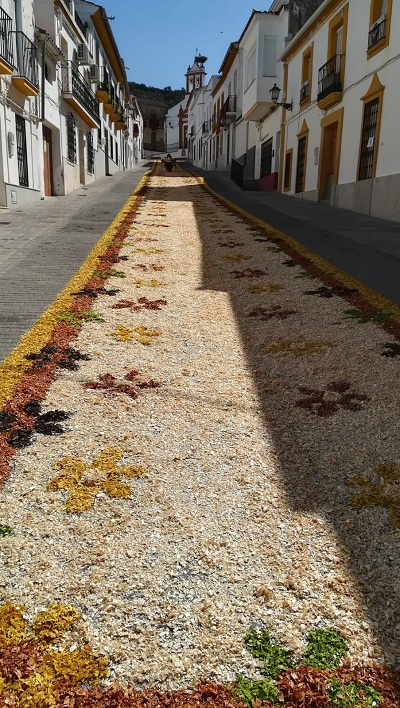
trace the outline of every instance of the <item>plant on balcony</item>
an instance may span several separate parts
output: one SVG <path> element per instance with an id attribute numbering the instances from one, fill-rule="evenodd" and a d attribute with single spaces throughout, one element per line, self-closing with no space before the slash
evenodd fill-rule
<path id="1" fill-rule="evenodd" d="M 110 84 L 105 82 L 103 82 L 98 85 L 96 92 L 96 95 L 99 102 L 107 104 L 110 103 L 110 98 L 109 94 Z"/>

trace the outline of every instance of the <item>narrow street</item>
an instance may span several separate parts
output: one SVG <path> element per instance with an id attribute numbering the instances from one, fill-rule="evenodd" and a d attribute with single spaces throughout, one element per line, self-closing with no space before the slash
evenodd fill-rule
<path id="1" fill-rule="evenodd" d="M 0 681 L 0 697 L 45 696 L 34 706 L 137 706 L 140 702 L 101 702 L 116 682 L 133 690 L 190 688 L 202 680 L 221 685 L 220 706 L 241 705 L 224 687 L 240 675 L 260 681 L 260 662 L 243 641 L 250 628 L 264 629 L 301 664 L 307 648 L 307 635 L 316 628 L 332 628 L 344 638 L 353 667 L 372 662 L 397 670 L 400 665 L 399 567 L 400 501 L 400 401 L 398 391 L 400 359 L 400 309 L 286 235 L 218 198 L 197 175 L 178 170 L 166 175 L 159 164 L 142 181 L 66 287 L 0 365 L 0 479 L 1 585 L 0 628 L 15 653 L 30 657 L 30 671 L 23 680 Z M 393 677 L 391 687 L 382 706 L 395 706 L 400 699 Z M 282 682 L 280 700 L 290 701 Z M 187 693 L 182 705 L 195 706 Z M 152 705 L 173 705 L 158 698 Z M 84 702 L 92 690 L 95 702 Z M 89 689 L 100 678 L 101 688 Z"/>

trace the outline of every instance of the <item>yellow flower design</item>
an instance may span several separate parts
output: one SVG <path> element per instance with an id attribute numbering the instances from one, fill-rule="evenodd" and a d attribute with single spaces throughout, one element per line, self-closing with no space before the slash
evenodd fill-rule
<path id="1" fill-rule="evenodd" d="M 145 326 L 138 326 L 133 328 L 129 328 L 118 324 L 113 333 L 107 334 L 119 342 L 125 342 L 135 340 L 144 345 L 151 345 L 154 343 L 154 339 L 162 334 L 162 330 L 150 329 Z"/>
<path id="2" fill-rule="evenodd" d="M 277 292 L 285 288 L 284 287 L 284 286 L 280 284 L 276 283 L 270 283 L 272 284 L 262 285 L 256 285 L 249 288 L 248 287 L 248 292 L 252 293 L 253 294 L 258 294 L 264 292 Z"/>
<path id="3" fill-rule="evenodd" d="M 267 353 L 278 354 L 292 354 L 295 356 L 299 356 L 317 354 L 321 354 L 328 348 L 332 348 L 333 344 L 330 340 L 308 340 L 310 341 L 302 340 L 294 341 L 288 340 L 284 340 L 268 347 L 266 350 Z"/>
<path id="4" fill-rule="evenodd" d="M 352 507 L 356 509 L 367 508 L 373 506 L 380 506 L 388 509 L 392 526 L 395 529 L 400 528 L 400 466 L 394 463 L 382 463 L 377 466 L 374 471 L 374 478 L 366 476 L 353 477 L 349 480 L 350 484 L 357 485 L 364 488 L 364 491 L 354 497 L 351 502 Z"/>
<path id="5" fill-rule="evenodd" d="M 151 287 L 153 288 L 161 286 L 165 286 L 167 284 L 164 282 L 156 280 L 158 279 L 153 279 L 147 280 L 139 279 L 131 282 L 131 283 L 137 287 Z"/>
<path id="6" fill-rule="evenodd" d="M 133 494 L 130 486 L 120 481 L 120 477 L 130 479 L 141 477 L 146 473 L 145 468 L 139 465 L 117 466 L 124 453 L 118 448 L 110 447 L 102 451 L 90 465 L 74 457 L 67 456 L 58 461 L 52 468 L 60 473 L 50 481 L 47 486 L 48 491 L 68 491 L 66 502 L 66 513 L 84 513 L 92 508 L 99 493 L 103 492 L 111 498 L 128 498 Z"/>
<path id="7" fill-rule="evenodd" d="M 0 679 L 0 705 L 17 705 L 23 708 L 55 708 L 59 703 L 58 683 L 61 679 L 73 685 L 96 685 L 101 678 L 107 677 L 108 660 L 103 657 L 96 657 L 90 645 L 84 644 L 78 646 L 69 644 L 64 635 L 82 618 L 74 606 L 59 604 L 51 606 L 35 615 L 30 628 L 24 616 L 25 608 L 8 601 L 0 605 L 0 648 L 2 656 Z"/>

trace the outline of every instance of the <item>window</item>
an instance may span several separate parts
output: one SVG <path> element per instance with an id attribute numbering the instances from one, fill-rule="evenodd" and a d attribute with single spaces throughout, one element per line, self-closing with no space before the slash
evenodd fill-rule
<path id="1" fill-rule="evenodd" d="M 284 179 L 284 191 L 289 191 L 291 187 L 291 178 L 292 166 L 293 148 L 287 151 L 285 156 Z"/>
<path id="2" fill-rule="evenodd" d="M 370 179 L 373 175 L 374 156 L 376 149 L 376 133 L 379 103 L 379 97 L 365 104 L 364 109 L 362 132 L 361 148 L 359 169 L 358 180 Z"/>
<path id="3" fill-rule="evenodd" d="M 246 89 L 255 81 L 256 75 L 256 51 L 255 48 L 247 60 L 246 75 Z"/>
<path id="4" fill-rule="evenodd" d="M 27 158 L 26 137 L 26 127 L 25 120 L 21 115 L 15 114 L 16 126 L 17 159 L 18 163 L 19 184 L 22 186 L 29 186 Z"/>
<path id="5" fill-rule="evenodd" d="M 276 48 L 277 40 L 276 36 L 266 35 L 264 37 L 263 69 L 263 76 L 276 76 Z"/>
<path id="6" fill-rule="evenodd" d="M 298 145 L 297 161 L 296 180 L 296 185 L 295 190 L 297 194 L 304 191 L 305 174 L 306 154 L 306 148 L 307 140 L 306 136 L 302 136 L 304 137 L 299 138 Z"/>
<path id="7" fill-rule="evenodd" d="M 391 19 L 392 9 L 392 0 L 371 0 L 370 9 L 370 22 L 368 36 L 368 42 L 367 57 L 368 59 L 375 55 L 389 44 L 389 39 Z"/>
<path id="8" fill-rule="evenodd" d="M 363 104 L 363 114 L 360 145 L 360 149 L 358 173 L 358 180 L 369 179 L 375 177 L 376 167 L 378 152 L 379 136 L 383 97 L 384 87 L 380 82 L 376 73 L 367 92 L 362 98 Z"/>
<path id="9" fill-rule="evenodd" d="M 67 154 L 68 160 L 76 163 L 77 159 L 76 144 L 76 124 L 75 117 L 71 111 L 67 116 L 66 122 L 67 132 Z"/>
<path id="10" fill-rule="evenodd" d="M 304 105 L 310 102 L 311 94 L 312 72 L 313 44 L 303 52 L 302 61 L 301 87 L 300 92 L 300 104 Z"/>
<path id="11" fill-rule="evenodd" d="M 328 33 L 327 62 L 318 70 L 318 90 L 317 99 L 319 107 L 323 110 L 327 109 L 341 101 L 344 87 L 345 67 L 347 35 L 348 15 L 348 3 L 329 22 Z"/>
<path id="12" fill-rule="evenodd" d="M 117 165 L 119 161 L 118 150 L 118 144 L 116 140 L 115 142 L 115 161 Z"/>
<path id="13" fill-rule="evenodd" d="M 273 138 L 271 138 L 265 142 L 261 146 L 261 164 L 260 177 L 271 174 L 272 170 L 273 146 Z"/>
<path id="14" fill-rule="evenodd" d="M 94 159 L 93 138 L 93 134 L 91 130 L 87 132 L 87 171 L 92 174 L 94 173 Z"/>

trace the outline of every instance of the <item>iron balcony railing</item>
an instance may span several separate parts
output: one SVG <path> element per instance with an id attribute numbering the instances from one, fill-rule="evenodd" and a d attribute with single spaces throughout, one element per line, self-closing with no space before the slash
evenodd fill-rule
<path id="1" fill-rule="evenodd" d="M 368 37 L 368 48 L 373 46 L 386 37 L 386 15 L 379 20 L 373 24 L 369 32 Z"/>
<path id="2" fill-rule="evenodd" d="M 317 100 L 319 101 L 328 95 L 334 92 L 342 92 L 341 75 L 342 55 L 337 54 L 330 59 L 318 70 L 318 91 Z"/>
<path id="3" fill-rule="evenodd" d="M 87 27 L 83 22 L 78 13 L 75 10 L 75 21 L 77 25 L 86 39 L 87 36 Z"/>
<path id="4" fill-rule="evenodd" d="M 38 89 L 39 87 L 39 82 L 37 62 L 37 53 L 36 48 L 32 41 L 21 31 L 17 31 L 10 34 L 15 35 L 17 55 L 17 66 L 15 76 L 25 78 L 34 86 Z"/>
<path id="5" fill-rule="evenodd" d="M 300 102 L 304 101 L 304 100 L 310 96 L 310 86 L 308 81 L 302 85 L 302 86 L 300 90 Z"/>
<path id="6" fill-rule="evenodd" d="M 95 95 L 88 84 L 79 72 L 78 68 L 70 61 L 62 66 L 62 93 L 72 95 L 96 122 L 100 122 L 99 111 L 99 103 Z"/>
<path id="7" fill-rule="evenodd" d="M 231 114 L 230 117 L 233 118 L 232 114 L 236 114 L 236 95 L 229 95 L 222 107 L 220 112 L 219 123 L 221 126 L 225 126 L 227 122 L 227 118 L 228 114 Z"/>
<path id="8" fill-rule="evenodd" d="M 15 50 L 15 36 L 12 32 L 12 18 L 0 7 L 0 57 L 12 66 L 15 66 L 16 57 Z"/>

